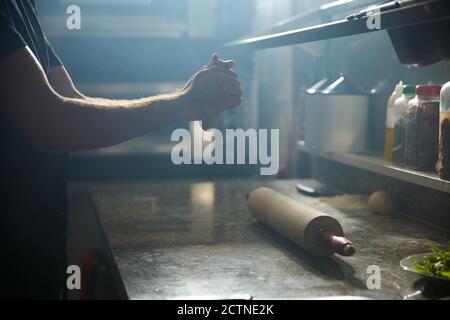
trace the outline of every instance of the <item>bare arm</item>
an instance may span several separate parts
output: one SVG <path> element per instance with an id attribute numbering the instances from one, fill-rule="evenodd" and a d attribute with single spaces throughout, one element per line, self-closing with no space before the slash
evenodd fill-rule
<path id="1" fill-rule="evenodd" d="M 35 147 L 43 150 L 66 151 L 89 149 L 110 146 L 182 121 L 206 119 L 227 109 L 239 105 L 242 94 L 239 81 L 230 71 L 214 66 L 200 71 L 184 90 L 172 94 L 127 101 L 63 97 L 64 89 L 57 86 L 53 89 L 34 55 L 27 47 L 19 50 L 0 60 L 0 84 L 2 88 L 0 92 L 1 113 L 21 130 Z"/>
<path id="2" fill-rule="evenodd" d="M 48 77 L 49 82 L 53 89 L 60 95 L 64 97 L 71 98 L 77 98 L 81 99 L 86 98 L 75 86 L 69 74 L 64 66 L 56 66 L 52 68 L 51 67 Z"/>

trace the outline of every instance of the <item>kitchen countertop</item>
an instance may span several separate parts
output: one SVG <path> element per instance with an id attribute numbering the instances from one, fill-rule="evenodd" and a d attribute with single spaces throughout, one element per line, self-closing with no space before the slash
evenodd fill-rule
<path id="1" fill-rule="evenodd" d="M 100 221 L 110 248 L 110 252 L 126 296 L 131 299 L 178 299 L 182 298 L 243 299 L 297 299 L 339 296 L 378 299 L 409 299 L 440 298 L 450 295 L 449 290 L 401 270 L 398 262 L 404 257 L 414 254 L 428 252 L 430 241 L 445 247 L 450 238 L 449 233 L 408 219 L 400 215 L 378 215 L 367 212 L 365 196 L 347 195 L 330 198 L 311 198 L 298 194 L 295 189 L 296 180 L 259 181 L 252 179 L 231 179 L 208 182 L 181 180 L 177 181 L 113 183 L 92 185 L 90 189 Z M 353 257 L 336 256 L 321 258 L 313 257 L 298 247 L 252 218 L 247 211 L 245 193 L 260 186 L 268 186 L 328 213 L 340 221 L 347 235 L 353 242 L 357 251 Z M 367 289 L 367 283 L 369 279 L 368 266 L 377 265 L 381 271 L 381 289 Z"/>

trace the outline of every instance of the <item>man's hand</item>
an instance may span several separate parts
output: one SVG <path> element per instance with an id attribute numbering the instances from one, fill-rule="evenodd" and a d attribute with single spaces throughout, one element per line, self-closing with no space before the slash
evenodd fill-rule
<path id="1" fill-rule="evenodd" d="M 220 60 L 217 54 L 214 54 L 210 62 L 196 73 L 188 82 L 184 88 L 184 97 L 188 106 L 191 120 L 203 120 L 210 119 L 227 109 L 236 107 L 240 105 L 243 93 L 237 73 L 230 69 L 234 66 L 234 61 L 229 60 L 227 61 Z"/>

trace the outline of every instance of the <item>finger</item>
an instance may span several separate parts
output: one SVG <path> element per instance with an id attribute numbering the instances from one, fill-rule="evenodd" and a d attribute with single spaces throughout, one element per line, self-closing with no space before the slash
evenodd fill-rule
<path id="1" fill-rule="evenodd" d="M 208 69 L 211 70 L 215 72 L 217 72 L 217 74 L 224 74 L 229 75 L 235 78 L 239 78 L 239 76 L 235 71 L 231 69 L 227 69 L 219 66 L 213 66 Z"/>
<path id="2" fill-rule="evenodd" d="M 243 92 L 241 88 L 242 87 L 232 86 L 228 86 L 224 87 L 224 89 L 225 95 L 232 96 L 240 98 L 243 96 Z"/>
<path id="3" fill-rule="evenodd" d="M 235 90 L 242 90 L 242 87 L 240 83 L 232 82 L 233 83 L 228 83 L 224 85 L 224 88 L 233 88 Z"/>
<path id="4" fill-rule="evenodd" d="M 228 64 L 226 65 L 230 64 L 235 65 L 235 61 L 233 60 L 218 60 L 220 61 L 224 64 Z"/>
<path id="5" fill-rule="evenodd" d="M 219 59 L 219 55 L 216 53 L 213 54 L 211 59 L 207 65 L 211 66 L 215 64 L 216 64 Z"/>
<path id="6" fill-rule="evenodd" d="M 235 84 L 240 86 L 241 84 L 241 83 L 238 78 L 233 75 L 224 73 L 222 73 L 216 75 L 216 79 L 222 84 Z"/>
<path id="7" fill-rule="evenodd" d="M 229 96 L 224 101 L 224 106 L 227 108 L 234 108 L 240 105 L 241 103 L 241 99 L 239 97 Z"/>
<path id="8" fill-rule="evenodd" d="M 222 88 L 229 88 L 242 89 L 240 81 L 236 80 L 232 81 L 228 80 L 218 83 L 220 84 Z"/>
<path id="9" fill-rule="evenodd" d="M 241 83 L 223 83 L 225 84 L 220 84 L 220 91 L 227 94 L 232 93 L 230 92 L 241 94 L 242 96 L 243 92 L 242 88 L 240 84 Z"/>
<path id="10" fill-rule="evenodd" d="M 236 63 L 232 60 L 225 60 L 227 61 L 222 60 L 218 60 L 216 61 L 215 61 L 214 65 L 221 66 L 227 69 L 228 69 L 232 68 L 235 64 Z"/>
<path id="11" fill-rule="evenodd" d="M 229 74 L 236 78 L 239 78 L 239 76 L 237 72 L 232 69 L 222 69 L 224 70 L 220 70 L 220 72 L 225 72 L 223 73 Z"/>

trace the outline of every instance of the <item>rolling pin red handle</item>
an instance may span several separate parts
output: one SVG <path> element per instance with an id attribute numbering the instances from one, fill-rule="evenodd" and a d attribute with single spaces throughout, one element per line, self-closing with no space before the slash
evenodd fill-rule
<path id="1" fill-rule="evenodd" d="M 320 235 L 322 239 L 323 239 L 327 246 L 331 247 L 335 252 L 343 256 L 350 256 L 354 255 L 356 251 L 354 246 L 352 242 L 347 238 L 343 236 L 337 236 L 332 233 L 332 232 L 326 230 L 321 232 L 320 231 Z"/>

